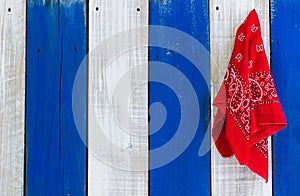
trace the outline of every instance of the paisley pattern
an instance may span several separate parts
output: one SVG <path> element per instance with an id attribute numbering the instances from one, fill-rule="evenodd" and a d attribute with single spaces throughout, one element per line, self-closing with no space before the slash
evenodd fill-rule
<path id="1" fill-rule="evenodd" d="M 242 132 L 246 140 L 250 140 L 250 107 L 251 95 L 249 91 L 248 85 L 246 83 L 239 73 L 236 67 L 232 64 L 233 65 L 230 65 L 226 73 L 224 81 L 225 86 L 227 93 L 226 98 L 227 96 L 226 105 L 227 109 Z"/>
<path id="2" fill-rule="evenodd" d="M 252 10 L 247 18 L 241 26 L 237 29 L 234 48 L 227 71 L 225 75 L 223 85 L 216 97 L 213 105 L 219 108 L 218 113 L 226 118 L 224 123 L 220 128 L 221 117 L 216 118 L 213 129 L 213 136 L 217 147 L 221 155 L 225 157 L 235 155 L 239 162 L 246 165 L 253 171 L 268 181 L 268 137 L 286 126 L 286 121 L 282 110 L 279 101 L 270 70 L 269 65 L 261 35 L 261 29 L 256 11 Z M 223 111 L 226 106 L 226 112 Z"/>
<path id="3" fill-rule="evenodd" d="M 271 73 L 267 71 L 251 73 L 249 75 L 249 84 L 242 78 L 237 68 L 233 64 L 229 65 L 229 66 L 224 79 L 224 82 L 227 94 L 226 106 L 229 113 L 232 117 L 238 126 L 247 141 L 251 140 L 250 139 L 250 111 L 255 109 L 253 107 L 260 106 L 266 104 L 270 104 L 279 102 L 278 97 L 271 74 Z M 268 148 L 259 148 L 260 152 L 263 153 L 264 157 L 267 158 L 266 154 L 268 154 L 267 149 Z M 262 146 L 262 141 L 256 144 L 258 146 Z M 266 149 L 262 151 L 261 149 Z M 265 145 L 267 146 L 267 142 Z"/>
<path id="4" fill-rule="evenodd" d="M 274 82 L 270 72 L 265 71 L 263 72 L 258 72 L 250 74 L 249 77 L 252 95 L 253 106 L 268 104 L 278 103 L 279 101 L 275 86 L 274 87 Z"/>
<path id="5" fill-rule="evenodd" d="M 261 155 L 262 153 L 265 159 L 268 159 L 268 139 L 266 139 L 268 138 L 264 139 L 259 142 L 255 144 L 256 148 L 260 151 Z"/>

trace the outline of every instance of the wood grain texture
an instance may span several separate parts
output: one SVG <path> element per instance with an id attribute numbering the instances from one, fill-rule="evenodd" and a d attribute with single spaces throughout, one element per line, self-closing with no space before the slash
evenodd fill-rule
<path id="1" fill-rule="evenodd" d="M 224 77 L 231 55 L 233 49 L 236 30 L 252 9 L 256 9 L 260 19 L 263 39 L 267 55 L 269 57 L 270 48 L 269 45 L 269 1 L 247 0 L 238 1 L 232 0 L 210 0 L 210 26 L 211 32 L 210 36 L 211 46 L 211 96 L 213 101 L 218 92 Z M 266 184 L 262 178 L 255 174 L 246 167 L 239 165 L 235 157 L 227 158 L 222 158 L 216 149 L 212 140 L 211 162 L 212 180 L 212 195 L 216 196 L 225 195 L 252 195 L 272 195 L 272 184 L 271 153 L 269 160 L 269 182 Z M 213 114 L 216 114 L 216 108 L 212 107 Z M 271 152 L 271 145 L 269 145 L 269 152 Z M 214 115 L 212 115 L 212 123 L 214 119 Z"/>
<path id="2" fill-rule="evenodd" d="M 271 9 L 271 41 L 272 59 L 271 64 L 273 77 L 282 106 L 283 110 L 285 114 L 288 126 L 277 134 L 273 136 L 273 190 L 274 196 L 289 195 L 300 195 L 300 169 L 299 171 L 300 161 L 299 155 L 300 149 L 300 136 L 299 131 L 300 121 L 298 120 L 300 113 L 300 106 L 299 102 L 300 96 L 298 92 L 300 88 L 300 76 L 299 65 L 300 61 L 299 48 L 300 41 L 299 37 L 300 33 L 300 14 L 299 10 L 300 2 L 296 0 L 286 1 L 272 0 Z"/>
<path id="3" fill-rule="evenodd" d="M 26 97 L 26 195 L 79 195 L 81 196 L 86 194 L 86 148 L 78 133 L 77 128 L 73 119 L 72 96 L 73 82 L 78 68 L 86 54 L 87 39 L 86 34 L 85 2 L 81 0 L 69 1 L 71 0 L 54 0 L 50 1 L 34 0 L 27 0 L 27 32 Z M 85 102 L 86 93 L 86 87 L 82 86 L 80 98 Z"/>
<path id="4" fill-rule="evenodd" d="M 148 1 L 144 0 L 111 0 L 107 1 L 91 0 L 89 4 L 89 45 L 88 86 L 88 145 L 89 149 L 88 162 L 88 191 L 89 195 L 116 196 L 122 195 L 135 196 L 148 194 L 148 91 L 148 49 L 147 45 L 148 41 Z M 99 140 L 97 138 L 98 134 L 104 134 Z M 129 29 L 141 28 L 146 27 L 130 31 Z M 131 157 L 132 154 L 135 158 Z"/>
<path id="5" fill-rule="evenodd" d="M 168 28 L 172 28 L 172 31 L 164 29 L 158 32 L 150 30 L 150 34 L 149 38 L 151 45 L 149 52 L 149 91 L 149 100 L 151 120 L 150 123 L 150 164 L 151 168 L 155 167 L 157 163 L 164 161 L 162 166 L 150 170 L 150 196 L 169 196 L 198 195 L 205 196 L 210 195 L 210 155 L 209 151 L 210 141 L 210 136 L 205 137 L 207 132 L 209 136 L 210 104 L 209 81 L 210 75 L 209 71 L 210 67 L 209 62 L 209 26 L 208 1 L 182 0 L 150 0 L 150 25 Z M 207 151 L 202 153 L 201 143 L 207 143 Z M 164 157 L 171 157 L 167 162 Z M 156 107 L 164 109 L 152 109 Z"/>
<path id="6" fill-rule="evenodd" d="M 0 195 L 6 196 L 17 195 L 22 195 L 23 191 L 24 155 L 24 140 L 25 88 L 25 26 L 26 12 L 25 1 L 17 0 L 0 0 L 0 27 L 1 31 L 0 36 Z"/>

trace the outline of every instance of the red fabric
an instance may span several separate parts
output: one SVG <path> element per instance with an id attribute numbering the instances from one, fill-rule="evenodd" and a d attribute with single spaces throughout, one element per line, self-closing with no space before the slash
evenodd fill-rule
<path id="1" fill-rule="evenodd" d="M 234 48 L 222 86 L 214 101 L 213 105 L 219 108 L 214 123 L 212 135 L 218 150 L 223 157 L 227 157 L 235 155 L 241 165 L 246 165 L 253 171 L 268 181 L 268 137 L 286 126 L 286 121 L 278 98 L 262 41 L 260 23 L 256 11 L 252 10 L 244 22 L 237 30 Z"/>

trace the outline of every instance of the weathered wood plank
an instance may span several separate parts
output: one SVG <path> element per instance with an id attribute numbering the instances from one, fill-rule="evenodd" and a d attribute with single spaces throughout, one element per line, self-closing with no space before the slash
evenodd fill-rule
<path id="1" fill-rule="evenodd" d="M 147 45 L 148 41 L 148 1 L 144 0 L 115 0 L 105 1 L 91 0 L 89 3 L 89 45 L 88 86 L 88 145 L 89 149 L 88 164 L 88 191 L 89 195 L 100 195 L 104 196 L 123 195 L 148 195 L 148 189 L 148 89 L 148 49 Z M 145 28 L 124 32 L 125 30 L 144 27 Z"/>
<path id="2" fill-rule="evenodd" d="M 150 196 L 179 195 L 210 195 L 210 155 L 209 151 L 210 141 L 210 136 L 205 138 L 209 126 L 210 99 L 209 88 L 209 16 L 208 12 L 209 6 L 208 1 L 172 0 L 152 0 L 150 3 L 150 23 L 158 28 L 150 28 L 150 58 L 149 71 L 150 69 L 149 101 L 151 118 L 150 125 L 150 166 L 152 169 L 150 172 Z M 207 146 L 207 150 L 204 150 L 199 153 L 199 149 L 203 141 Z"/>
<path id="3" fill-rule="evenodd" d="M 15 195 L 22 195 L 23 191 L 24 166 L 24 139 L 25 89 L 25 27 L 26 11 L 25 2 L 20 0 L 0 0 L 0 27 L 1 31 L 0 36 L 0 195 L 6 196 Z"/>
<path id="4" fill-rule="evenodd" d="M 26 195 L 85 195 L 86 191 L 86 148 L 78 133 L 73 119 L 72 106 L 72 95 L 73 83 L 76 72 L 83 58 L 86 54 L 86 32 L 85 1 L 81 0 L 72 1 L 68 0 L 57 0 L 50 1 L 36 0 L 38 1 L 27 0 L 27 55 L 26 78 L 27 78 L 26 89 Z M 85 98 L 85 86 L 81 93 Z"/>
<path id="5" fill-rule="evenodd" d="M 226 71 L 230 59 L 234 44 L 235 33 L 237 28 L 243 21 L 251 10 L 255 8 L 260 18 L 262 29 L 264 43 L 268 57 L 270 52 L 269 43 L 269 1 L 244 0 L 240 1 L 230 0 L 210 0 L 210 26 L 211 32 L 210 36 L 211 50 L 211 96 L 213 101 L 219 89 Z M 272 184 L 271 155 L 270 153 L 269 172 L 269 182 L 266 184 L 263 179 L 255 174 L 246 167 L 240 166 L 234 157 L 228 158 L 222 158 L 216 149 L 212 140 L 211 162 L 212 180 L 212 195 L 216 196 L 223 195 L 272 195 Z M 216 112 L 216 108 L 212 107 L 213 114 Z M 212 116 L 212 123 L 214 119 L 214 114 Z M 270 148 L 268 152 L 272 152 Z"/>
<path id="6" fill-rule="evenodd" d="M 300 172 L 299 168 L 300 164 L 299 151 L 300 153 L 300 138 L 299 131 L 300 121 L 298 120 L 300 113 L 300 106 L 299 102 L 300 96 L 298 92 L 300 88 L 300 84 L 299 80 L 300 76 L 299 65 L 300 61 L 299 48 L 300 41 L 299 37 L 300 33 L 300 14 L 299 10 L 300 2 L 295 0 L 293 1 L 283 1 L 273 0 L 271 6 L 271 41 L 272 59 L 271 64 L 272 68 L 272 72 L 277 90 L 286 118 L 288 125 L 286 129 L 273 136 L 273 190 L 274 196 L 289 195 L 300 195 Z"/>

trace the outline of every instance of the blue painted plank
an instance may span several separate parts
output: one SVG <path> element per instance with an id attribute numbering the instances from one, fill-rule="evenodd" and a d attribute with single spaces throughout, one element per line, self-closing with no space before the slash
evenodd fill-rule
<path id="1" fill-rule="evenodd" d="M 272 0 L 271 27 L 271 52 L 272 56 L 271 64 L 274 80 L 283 109 L 285 113 L 288 125 L 286 129 L 273 136 L 273 192 L 275 196 L 288 195 L 300 195 L 300 172 L 299 168 L 300 164 L 300 137 L 299 133 L 300 121 L 298 119 L 300 115 L 300 94 L 296 91 L 300 89 L 300 74 L 299 70 L 300 58 L 300 51 L 299 47 L 300 41 L 299 34 L 300 36 L 300 14 L 299 10 L 300 2 L 296 0 L 286 1 Z"/>
<path id="2" fill-rule="evenodd" d="M 59 0 L 47 1 L 39 1 L 27 0 L 27 44 L 26 91 L 26 195 L 86 195 L 86 150 L 85 146 L 77 132 L 73 118 L 72 107 L 72 90 L 74 78 L 77 70 L 82 60 L 86 53 L 86 36 L 85 13 L 85 5 L 84 1 L 64 1 L 62 4 Z M 82 89 L 82 99 L 85 99 L 85 89 Z"/>
<path id="3" fill-rule="evenodd" d="M 209 28 L 208 1 L 190 1 L 186 0 L 178 1 L 152 0 L 150 3 L 150 25 L 159 25 L 163 27 L 153 26 L 150 29 L 150 42 L 149 59 L 150 63 L 149 72 L 149 81 L 150 131 L 150 186 L 150 195 L 154 196 L 165 195 L 179 196 L 186 195 L 210 195 L 210 152 L 199 155 L 199 149 L 206 133 L 209 129 L 210 111 L 209 72 Z M 206 139 L 207 146 L 209 146 L 210 138 L 209 135 Z M 191 36 L 195 39 L 193 42 L 189 36 Z M 170 29 L 164 27 L 169 27 L 179 30 Z"/>

